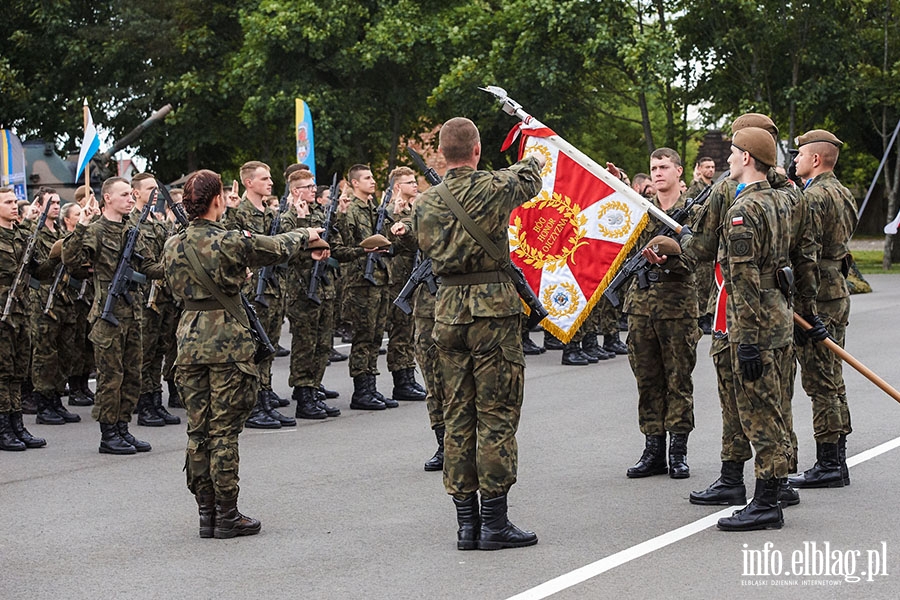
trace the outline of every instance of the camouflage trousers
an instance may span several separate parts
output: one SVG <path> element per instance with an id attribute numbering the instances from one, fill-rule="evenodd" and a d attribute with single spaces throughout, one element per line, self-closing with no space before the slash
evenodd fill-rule
<path id="1" fill-rule="evenodd" d="M 363 286 L 344 287 L 345 313 L 353 327 L 353 338 L 349 360 L 350 377 L 366 374 L 378 375 L 377 360 L 385 329 L 389 298 L 389 286 L 375 286 L 367 284 Z"/>
<path id="2" fill-rule="evenodd" d="M 786 356 L 792 351 L 790 345 L 776 349 L 760 349 L 763 366 L 763 375 L 754 381 L 747 381 L 743 379 L 737 355 L 738 343 L 731 343 L 732 374 L 737 408 L 742 427 L 755 452 L 755 478 L 760 479 L 782 478 L 787 476 L 794 461 L 789 432 L 783 410 L 785 399 Z"/>
<path id="3" fill-rule="evenodd" d="M 75 309 L 76 318 L 75 323 L 74 344 L 72 354 L 72 364 L 69 369 L 71 375 L 82 376 L 87 376 L 94 368 L 94 351 L 92 343 L 88 340 L 90 329 L 91 329 L 88 321 L 88 314 L 91 306 L 76 300 Z"/>
<path id="4" fill-rule="evenodd" d="M 695 283 L 697 291 L 699 315 L 713 314 L 713 310 L 709 306 L 712 295 L 715 302 L 712 292 L 714 276 L 715 262 L 706 261 L 697 264 L 694 272 L 695 278 Z"/>
<path id="5" fill-rule="evenodd" d="M 426 405 L 432 430 L 444 426 L 444 420 L 441 396 L 441 389 L 438 378 L 438 372 L 439 366 L 436 348 L 432 336 L 432 332 L 435 323 L 433 319 L 422 317 L 415 317 L 415 345 L 416 359 L 421 368 L 427 394 L 426 399 Z"/>
<path id="6" fill-rule="evenodd" d="M 239 454 L 238 437 L 256 401 L 258 390 L 258 378 L 255 366 L 250 362 L 201 365 L 178 365 L 176 369 L 176 381 L 186 408 L 188 441 L 186 450 L 185 469 L 188 489 L 195 495 L 214 493 L 217 499 L 230 499 L 237 496 L 239 489 Z"/>
<path id="7" fill-rule="evenodd" d="M 143 344 L 142 377 L 142 394 L 162 391 L 161 380 L 163 376 L 163 363 L 167 355 L 172 354 L 176 346 L 176 331 L 180 313 L 175 302 L 157 302 L 157 309 L 144 308 L 142 312 L 142 336 Z"/>
<path id="8" fill-rule="evenodd" d="M 801 369 L 801 385 L 812 401 L 813 429 L 816 441 L 820 443 L 836 443 L 840 435 L 852 432 L 850 417 L 842 371 L 842 360 L 823 344 L 811 342 L 796 347 Z M 846 328 L 849 321 L 850 301 L 849 297 L 836 300 L 817 302 L 818 314 L 831 335 L 839 346 L 844 347 L 846 335 Z"/>
<path id="9" fill-rule="evenodd" d="M 471 324 L 453 325 L 436 323 L 432 333 L 437 351 L 439 385 L 443 395 L 443 413 L 445 425 L 444 485 L 448 493 L 460 500 L 479 490 L 485 499 L 505 495 L 516 480 L 518 457 L 516 437 L 524 391 L 524 358 L 521 341 L 521 315 L 494 318 L 475 318 Z"/>
<path id="10" fill-rule="evenodd" d="M 669 319 L 656 319 L 646 316 L 629 314 L 628 319 L 628 334 L 627 343 L 629 360 L 638 388 L 638 415 L 641 432 L 647 435 L 663 435 L 668 431 L 674 433 L 690 433 L 694 427 L 692 373 L 696 363 L 696 349 L 701 333 L 694 318 Z"/>
<path id="11" fill-rule="evenodd" d="M 92 418 L 101 423 L 112 424 L 119 422 L 130 422 L 132 413 L 140 394 L 141 380 L 142 347 L 140 321 L 128 318 L 119 318 L 119 326 L 113 326 L 99 317 L 92 326 L 89 338 L 93 344 L 97 368 L 97 385 L 95 393 L 95 403 L 92 410 Z"/>
<path id="12" fill-rule="evenodd" d="M 26 319 L 20 315 L 11 315 L 7 323 L 0 323 L 0 414 L 21 411 L 21 387 L 28 375 L 29 359 L 31 355 L 30 337 Z"/>
<path id="13" fill-rule="evenodd" d="M 32 317 L 32 368 L 31 373 L 34 390 L 48 396 L 63 392 L 69 375 L 81 375 L 70 370 L 74 361 L 73 353 L 76 347 L 77 315 L 73 306 L 57 305 L 48 315 L 44 315 L 41 308 L 37 308 Z"/>
<path id="14" fill-rule="evenodd" d="M 735 381 L 729 344 L 725 341 L 722 348 L 712 356 L 717 378 L 718 392 L 722 416 L 721 460 L 742 463 L 751 459 L 753 455 L 749 441 L 743 431 L 735 393 Z"/>
<path id="15" fill-rule="evenodd" d="M 269 303 L 268 308 L 255 302 L 253 304 L 261 324 L 273 346 L 278 347 L 282 326 L 285 314 L 284 306 L 285 302 L 282 296 L 274 296 L 266 294 L 264 299 Z M 257 365 L 259 376 L 260 390 L 272 390 L 272 366 L 274 357 L 270 357 Z"/>
<path id="16" fill-rule="evenodd" d="M 389 286 L 387 323 L 388 341 L 386 358 L 388 370 L 392 372 L 416 367 L 416 355 L 414 345 L 414 319 L 412 315 L 408 315 L 393 304 L 393 300 L 398 296 L 405 282 L 400 284 Z"/>
<path id="17" fill-rule="evenodd" d="M 286 310 L 290 325 L 291 341 L 289 387 L 318 387 L 322 381 L 328 361 L 333 341 L 333 301 L 322 294 L 322 302 L 318 305 L 308 299 L 304 292 L 296 298 L 290 300 Z"/>
<path id="18" fill-rule="evenodd" d="M 595 328 L 597 333 L 601 335 L 610 335 L 619 333 L 619 321 L 621 313 L 621 307 L 614 307 L 605 296 L 601 296 L 594 308 L 592 312 L 592 318 L 596 313 L 596 323 Z"/>

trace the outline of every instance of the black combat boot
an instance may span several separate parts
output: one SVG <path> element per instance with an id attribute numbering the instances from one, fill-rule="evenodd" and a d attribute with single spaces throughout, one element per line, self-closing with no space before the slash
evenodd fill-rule
<path id="1" fill-rule="evenodd" d="M 121 436 L 118 429 L 117 424 L 112 424 L 100 423 L 101 437 L 99 452 L 103 453 L 119 455 L 135 454 L 137 451 L 135 447 L 124 440 Z"/>
<path id="2" fill-rule="evenodd" d="M 438 426 L 434 431 L 438 447 L 433 457 L 426 461 L 424 465 L 424 470 L 429 472 L 434 471 L 442 471 L 444 456 L 444 444 L 445 426 Z"/>
<path id="3" fill-rule="evenodd" d="M 375 376 L 367 374 L 358 375 L 353 378 L 354 390 L 349 407 L 354 410 L 384 410 L 386 407 L 384 403 L 379 400 L 374 396 L 375 388 Z"/>
<path id="4" fill-rule="evenodd" d="M 196 494 L 195 497 L 198 507 L 199 517 L 199 536 L 202 538 L 212 538 L 214 534 L 215 518 L 216 506 L 214 493 L 204 493 Z"/>
<path id="5" fill-rule="evenodd" d="M 83 384 L 82 391 L 92 402 L 95 402 L 95 392 L 91 390 L 89 385 L 89 381 L 91 374 L 87 373 L 82 375 L 81 381 Z"/>
<path id="6" fill-rule="evenodd" d="M 276 350 L 275 357 L 285 357 L 290 355 L 290 350 L 281 346 L 279 343 L 276 347 Z"/>
<path id="7" fill-rule="evenodd" d="M 846 461 L 847 455 L 846 444 L 847 434 L 840 434 L 838 441 L 838 450 L 843 486 L 849 486 L 850 482 L 849 469 Z"/>
<path id="8" fill-rule="evenodd" d="M 778 501 L 782 508 L 796 505 L 800 503 L 800 495 L 798 491 L 792 487 L 790 485 L 787 478 L 783 478 L 779 480 Z"/>
<path id="9" fill-rule="evenodd" d="M 22 382 L 21 387 L 22 410 L 23 414 L 37 414 L 38 411 L 37 400 L 34 396 L 33 384 L 30 378 L 29 378 Z"/>
<path id="10" fill-rule="evenodd" d="M 40 424 L 57 425 L 61 425 L 66 423 L 62 416 L 57 413 L 54 409 L 52 399 L 39 392 L 35 391 L 32 394 L 37 406 L 36 423 Z"/>
<path id="11" fill-rule="evenodd" d="M 604 335 L 603 349 L 618 355 L 627 355 L 628 352 L 627 347 L 620 339 L 619 332 L 615 332 L 615 333 Z"/>
<path id="12" fill-rule="evenodd" d="M 582 350 L 587 356 L 595 358 L 598 360 L 607 360 L 615 357 L 615 353 L 607 351 L 602 347 L 600 345 L 596 334 L 591 333 L 585 335 L 581 344 Z"/>
<path id="13" fill-rule="evenodd" d="M 495 550 L 499 549 L 529 546 L 538 543 L 538 538 L 534 532 L 521 530 L 509 521 L 507 517 L 507 494 L 495 498 L 487 499 L 481 496 L 481 526 L 479 538 L 477 544 L 479 550 Z"/>
<path id="14" fill-rule="evenodd" d="M 268 429 L 278 429 L 282 427 L 281 423 L 267 414 L 263 404 L 264 397 L 258 393 L 257 400 L 254 406 L 249 417 L 245 423 L 245 427 L 249 428 Z"/>
<path id="15" fill-rule="evenodd" d="M 392 398 L 396 400 L 411 401 L 420 401 L 425 400 L 426 396 L 425 392 L 418 389 L 415 381 L 413 368 L 407 368 L 392 372 L 394 385 L 392 393 Z"/>
<path id="16" fill-rule="evenodd" d="M 704 335 L 711 335 L 712 331 L 712 315 L 708 314 L 703 314 L 698 319 L 698 326 Z"/>
<path id="17" fill-rule="evenodd" d="M 242 515 L 237 508 L 237 497 L 230 499 L 215 499 L 215 518 L 213 536 L 218 539 L 227 539 L 239 536 L 257 535 L 261 529 L 260 521 Z"/>
<path id="18" fill-rule="evenodd" d="M 719 519 L 717 527 L 724 531 L 747 531 L 767 529 L 781 529 L 784 523 L 783 513 L 777 499 L 780 482 L 775 478 L 765 480 L 757 479 L 754 496 L 750 503 L 742 509 L 734 512 L 732 516 Z"/>
<path id="19" fill-rule="evenodd" d="M 325 388 L 324 384 L 319 384 L 318 391 L 322 393 L 326 399 L 334 399 L 340 397 L 340 393 L 338 391 L 332 390 Z"/>
<path id="20" fill-rule="evenodd" d="M 478 548 L 478 542 L 481 525 L 479 510 L 478 497 L 477 493 L 474 493 L 462 500 L 452 498 L 456 508 L 458 525 L 459 525 L 457 546 L 458 550 L 473 550 Z"/>
<path id="21" fill-rule="evenodd" d="M 626 474 L 628 478 L 639 478 L 656 475 L 665 474 L 668 472 L 666 460 L 666 437 L 664 433 L 661 435 L 645 435 L 645 448 L 639 461 L 633 466 L 628 469 Z"/>
<path id="22" fill-rule="evenodd" d="M 668 470 L 670 478 L 677 479 L 690 478 L 690 469 L 686 461 L 688 434 L 686 433 L 679 434 L 670 432 L 669 459 L 669 465 Z"/>
<path id="23" fill-rule="evenodd" d="M 71 406 L 89 406 L 93 404 L 93 400 L 84 392 L 84 389 L 87 385 L 87 379 L 80 376 L 74 376 L 68 377 L 70 393 L 68 399 L 68 404 Z"/>
<path id="24" fill-rule="evenodd" d="M 546 352 L 546 349 L 532 341 L 528 332 L 527 331 L 522 334 L 523 353 L 526 355 L 538 355 Z"/>
<path id="25" fill-rule="evenodd" d="M 166 379 L 165 381 L 167 385 L 168 397 L 168 401 L 167 403 L 169 408 L 185 408 L 181 399 L 181 396 L 174 379 Z"/>
<path id="26" fill-rule="evenodd" d="M 386 397 L 377 390 L 376 383 L 376 376 L 373 374 L 368 375 L 371 379 L 371 385 L 372 393 L 373 397 L 384 404 L 386 408 L 395 408 L 399 406 L 399 404 L 396 400 L 392 398 Z"/>
<path id="27" fill-rule="evenodd" d="M 813 467 L 800 475 L 789 478 L 789 484 L 795 488 L 831 488 L 844 487 L 837 443 L 817 443 L 817 460 Z"/>
<path id="28" fill-rule="evenodd" d="M 281 397 L 276 393 L 272 390 L 266 390 L 266 393 L 269 400 L 270 405 L 275 408 L 286 407 L 290 405 L 290 400 L 286 398 Z"/>
<path id="29" fill-rule="evenodd" d="M 544 335 L 543 345 L 546 350 L 563 350 L 564 344 L 557 338 L 550 333 L 545 330 Z"/>
<path id="30" fill-rule="evenodd" d="M 266 414 L 273 419 L 279 422 L 282 427 L 292 426 L 296 426 L 296 420 L 281 413 L 276 408 L 278 405 L 277 399 L 278 397 L 269 391 L 259 390 L 259 402 Z"/>
<path id="31" fill-rule="evenodd" d="M 54 392 L 49 397 L 51 409 L 55 412 L 67 423 L 73 423 L 82 421 L 80 415 L 68 411 L 63 405 L 61 401 L 61 397 L 59 393 Z"/>
<path id="32" fill-rule="evenodd" d="M 137 405 L 138 425 L 152 427 L 164 427 L 167 422 L 155 411 L 153 393 L 150 393 L 144 393 L 140 394 Z"/>
<path id="33" fill-rule="evenodd" d="M 705 490 L 691 492 L 689 499 L 691 503 L 699 505 L 739 505 L 746 504 L 746 489 L 743 478 L 744 462 L 724 461 L 722 464 L 720 477 Z"/>
<path id="34" fill-rule="evenodd" d="M 564 346 L 561 359 L 561 364 L 569 366 L 585 366 L 591 363 L 591 359 L 587 355 L 583 353 L 580 347 L 577 343 L 571 342 Z"/>
<path id="35" fill-rule="evenodd" d="M 314 390 L 315 403 L 318 408 L 325 411 L 327 417 L 336 417 L 341 415 L 341 410 L 326 403 L 326 397 L 325 393 L 319 390 Z"/>
<path id="36" fill-rule="evenodd" d="M 128 422 L 120 421 L 115 425 L 121 438 L 127 443 L 134 447 L 138 453 L 149 452 L 152 448 L 148 442 L 135 438 L 129 431 L 128 426 Z"/>
<path id="37" fill-rule="evenodd" d="M 348 355 L 342 353 L 332 348 L 329 355 L 329 361 L 334 362 L 340 362 L 348 360 Z"/>
<path id="38" fill-rule="evenodd" d="M 152 393 L 153 408 L 158 416 L 163 419 L 163 420 L 166 425 L 174 425 L 182 423 L 180 417 L 170 414 L 163 405 L 162 400 L 162 390 L 158 390 Z"/>
<path id="39" fill-rule="evenodd" d="M 305 419 L 318 420 L 327 418 L 327 413 L 318 407 L 315 400 L 316 392 L 314 388 L 310 387 L 295 387 L 292 394 L 292 398 L 297 402 L 295 417 L 298 419 Z"/>
<path id="40" fill-rule="evenodd" d="M 25 427 L 23 421 L 22 412 L 15 411 L 10 413 L 9 417 L 11 426 L 15 435 L 21 442 L 25 444 L 26 448 L 38 448 L 46 446 L 47 443 L 45 439 L 33 436 Z"/>
<path id="41" fill-rule="evenodd" d="M 9 413 L 0 413 L 0 450 L 7 451 L 22 451 L 26 450 L 26 445 L 16 436 L 12 427 Z"/>

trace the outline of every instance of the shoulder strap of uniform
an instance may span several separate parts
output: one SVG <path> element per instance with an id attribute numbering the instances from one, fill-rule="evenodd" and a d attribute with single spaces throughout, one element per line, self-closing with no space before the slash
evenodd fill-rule
<path id="1" fill-rule="evenodd" d="M 202 266 L 200 262 L 195 249 L 191 246 L 185 243 L 183 245 L 186 257 L 196 276 L 199 280 L 202 286 L 216 298 L 225 310 L 243 326 L 249 330 L 251 329 L 249 320 L 247 315 L 236 296 L 226 296 L 212 280 L 208 273 Z"/>
<path id="2" fill-rule="evenodd" d="M 434 188 L 437 192 L 458 219 L 465 229 L 488 254 L 491 258 L 501 264 L 509 263 L 509 256 L 501 250 L 492 242 L 484 231 L 471 217 L 461 205 L 446 185 L 446 182 L 442 182 Z"/>

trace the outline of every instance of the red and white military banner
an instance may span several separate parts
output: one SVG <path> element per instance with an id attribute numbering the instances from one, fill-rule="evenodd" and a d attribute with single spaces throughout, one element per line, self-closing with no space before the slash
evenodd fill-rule
<path id="1" fill-rule="evenodd" d="M 507 146 L 513 142 L 515 132 L 521 134 L 520 157 L 541 154 L 548 160 L 542 172 L 543 188 L 537 196 L 512 212 L 509 227 L 509 240 L 512 261 L 522 269 L 526 279 L 550 315 L 543 322 L 543 328 L 564 342 L 570 341 L 598 301 L 648 221 L 647 207 L 633 197 L 613 189 L 597 175 L 598 165 L 570 146 L 537 120 L 517 124 L 507 141 Z"/>

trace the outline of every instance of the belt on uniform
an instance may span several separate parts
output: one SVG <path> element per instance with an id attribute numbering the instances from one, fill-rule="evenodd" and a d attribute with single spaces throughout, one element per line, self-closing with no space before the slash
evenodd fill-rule
<path id="1" fill-rule="evenodd" d="M 504 271 L 488 271 L 484 272 L 478 272 L 454 275 L 447 275 L 441 276 L 441 285 L 446 286 L 452 286 L 473 285 L 493 283 L 503 283 L 511 281 L 509 277 Z"/>
<path id="2" fill-rule="evenodd" d="M 843 265 L 843 259 L 825 259 L 823 258 L 819 260 L 819 267 L 828 267 L 840 269 Z"/>
<path id="3" fill-rule="evenodd" d="M 679 274 L 657 270 L 650 270 L 647 274 L 647 278 L 651 283 L 668 282 L 685 282 L 689 279 L 687 275 Z"/>
<path id="4" fill-rule="evenodd" d="M 216 298 L 211 298 L 204 300 L 194 300 L 186 299 L 184 302 L 184 310 L 199 311 L 224 310 L 223 306 Z"/>
<path id="5" fill-rule="evenodd" d="M 759 276 L 759 290 L 774 289 L 778 289 L 777 281 L 775 276 L 771 274 L 767 274 Z M 732 287 L 730 283 L 725 283 L 724 286 L 725 290 L 728 295 L 732 295 Z"/>

